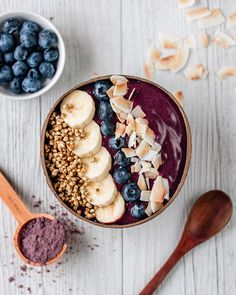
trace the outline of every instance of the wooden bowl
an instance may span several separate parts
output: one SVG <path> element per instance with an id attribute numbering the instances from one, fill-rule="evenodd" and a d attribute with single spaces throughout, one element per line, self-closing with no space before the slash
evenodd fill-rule
<path id="1" fill-rule="evenodd" d="M 55 190 L 52 183 L 50 178 L 46 167 L 44 150 L 45 140 L 45 134 L 49 123 L 49 119 L 56 108 L 67 95 L 74 90 L 78 89 L 89 84 L 100 80 L 109 79 L 112 75 L 105 75 L 107 76 L 102 76 L 88 80 L 77 85 L 68 91 L 59 98 L 55 103 L 51 109 L 44 123 L 41 134 L 41 140 L 40 153 L 41 161 L 44 173 L 46 177 L 47 184 L 55 196 L 61 204 L 75 216 L 82 220 L 94 225 L 100 226 L 106 228 L 127 228 L 139 225 L 149 221 L 156 217 L 160 214 L 174 201 L 183 185 L 186 178 L 190 163 L 192 146 L 191 139 L 191 133 L 189 123 L 186 115 L 181 106 L 172 94 L 165 89 L 161 86 L 151 81 L 138 77 L 134 76 L 124 75 L 128 79 L 134 79 L 151 84 L 165 92 L 174 103 L 177 107 L 181 115 L 184 122 L 186 134 L 186 157 L 182 175 L 176 189 L 173 194 L 169 201 L 158 211 L 149 217 L 139 221 L 133 223 L 120 225 L 118 224 L 104 224 L 92 221 L 84 217 L 80 216 L 62 201 Z"/>

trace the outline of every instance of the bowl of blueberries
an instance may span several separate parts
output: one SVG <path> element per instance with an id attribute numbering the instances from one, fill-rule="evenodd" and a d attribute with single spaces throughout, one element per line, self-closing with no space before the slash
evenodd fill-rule
<path id="1" fill-rule="evenodd" d="M 0 96 L 6 98 L 23 100 L 38 97 L 47 91 L 57 82 L 61 75 L 65 64 L 65 46 L 61 35 L 54 25 L 45 18 L 35 13 L 26 11 L 20 11 L 16 12 L 11 12 L 0 14 Z"/>

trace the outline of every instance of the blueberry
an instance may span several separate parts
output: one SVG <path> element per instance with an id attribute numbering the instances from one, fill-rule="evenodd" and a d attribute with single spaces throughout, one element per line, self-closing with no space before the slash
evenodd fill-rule
<path id="1" fill-rule="evenodd" d="M 21 78 L 17 77 L 16 77 L 10 82 L 9 87 L 10 85 L 10 89 L 13 93 L 18 94 L 22 92 L 21 84 L 22 82 Z"/>
<path id="2" fill-rule="evenodd" d="M 12 18 L 13 19 L 9 19 L 4 22 L 2 30 L 6 33 L 11 33 L 9 34 L 16 33 L 17 33 L 20 26 L 20 21 L 18 19 Z"/>
<path id="3" fill-rule="evenodd" d="M 25 60 L 26 59 L 28 55 L 28 51 L 24 46 L 20 45 L 16 47 L 14 53 L 14 58 L 19 61 Z"/>
<path id="4" fill-rule="evenodd" d="M 125 185 L 122 191 L 122 195 L 125 200 L 129 202 L 135 202 L 140 199 L 141 191 L 137 184 L 135 183 L 128 183 L 130 184 Z"/>
<path id="5" fill-rule="evenodd" d="M 126 146 L 126 142 L 124 137 L 120 137 L 118 138 L 112 137 L 109 141 L 109 145 L 112 149 L 116 151 L 121 149 L 122 148 Z"/>
<path id="6" fill-rule="evenodd" d="M 25 76 L 25 75 L 27 72 L 29 68 L 26 62 L 22 61 L 18 61 L 14 63 L 12 67 L 13 72 L 15 76 Z"/>
<path id="7" fill-rule="evenodd" d="M 98 108 L 98 115 L 101 120 L 110 121 L 112 120 L 114 116 L 114 112 L 113 111 L 111 105 L 108 101 L 101 101 Z"/>
<path id="8" fill-rule="evenodd" d="M 54 76 L 55 72 L 55 70 L 53 64 L 52 64 L 48 62 L 44 62 L 40 64 L 39 69 L 39 70 L 43 77 L 44 76 L 46 78 L 52 78 Z"/>
<path id="9" fill-rule="evenodd" d="M 20 42 L 23 46 L 27 48 L 31 48 L 37 45 L 37 38 L 36 34 L 30 31 L 24 31 L 20 36 Z"/>
<path id="10" fill-rule="evenodd" d="M 130 158 L 127 158 L 124 153 L 125 152 L 119 151 L 115 154 L 114 159 L 115 161 L 115 165 L 116 164 L 123 167 L 128 166 L 131 162 Z"/>
<path id="11" fill-rule="evenodd" d="M 40 30 L 40 28 L 38 24 L 34 22 L 30 21 L 24 21 L 21 28 L 20 33 L 21 34 L 22 34 L 27 31 L 28 32 L 38 33 Z"/>
<path id="12" fill-rule="evenodd" d="M 14 37 L 10 34 L 5 33 L 1 33 L 0 36 L 0 51 L 4 53 L 11 51 L 14 47 L 15 43 Z"/>
<path id="13" fill-rule="evenodd" d="M 40 73 L 37 69 L 30 69 L 27 75 L 27 77 L 38 80 L 41 80 L 42 78 L 42 77 Z"/>
<path id="14" fill-rule="evenodd" d="M 41 63 L 43 59 L 43 56 L 41 52 L 34 52 L 30 54 L 27 60 L 28 65 L 32 68 L 38 67 Z"/>
<path id="15" fill-rule="evenodd" d="M 11 81 L 13 79 L 13 75 L 11 67 L 10 67 L 7 65 L 2 65 L 0 68 L 0 85 L 4 84 Z"/>
<path id="16" fill-rule="evenodd" d="M 115 131 L 115 127 L 114 123 L 113 123 L 109 121 L 102 121 L 101 124 L 101 131 L 104 136 L 111 136 L 113 135 Z"/>
<path id="17" fill-rule="evenodd" d="M 112 86 L 111 82 L 107 80 L 102 80 L 104 81 L 99 81 L 95 82 L 94 87 L 93 93 L 98 100 L 103 101 L 107 100 L 108 102 L 109 98 L 106 93 L 107 90 Z"/>
<path id="18" fill-rule="evenodd" d="M 134 218 L 141 219 L 147 216 L 145 212 L 146 207 L 144 203 L 138 203 L 134 204 L 130 211 L 131 214 Z"/>
<path id="19" fill-rule="evenodd" d="M 32 93 L 37 92 L 40 88 L 41 90 L 42 85 L 40 80 L 35 79 L 27 77 L 23 80 L 22 84 L 22 88 L 24 92 L 28 93 Z"/>
<path id="20" fill-rule="evenodd" d="M 14 52 L 8 52 L 10 53 L 5 53 L 4 56 L 5 63 L 8 65 L 12 65 L 15 61 L 14 56 Z"/>
<path id="21" fill-rule="evenodd" d="M 38 42 L 39 46 L 45 49 L 52 48 L 50 47 L 55 47 L 57 43 L 57 37 L 55 33 L 49 30 L 43 30 L 39 33 L 39 37 Z"/>
<path id="22" fill-rule="evenodd" d="M 59 55 L 58 49 L 56 48 L 54 49 L 46 49 L 44 52 L 44 60 L 50 62 L 56 61 L 58 59 Z"/>
<path id="23" fill-rule="evenodd" d="M 116 183 L 120 184 L 124 184 L 130 179 L 131 175 L 131 174 L 127 169 L 123 167 L 120 167 L 114 171 L 113 176 Z"/>

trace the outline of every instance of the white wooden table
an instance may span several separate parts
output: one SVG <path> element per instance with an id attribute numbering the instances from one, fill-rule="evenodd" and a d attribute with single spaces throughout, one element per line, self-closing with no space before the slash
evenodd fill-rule
<path id="1" fill-rule="evenodd" d="M 178 198 L 161 216 L 142 226 L 125 230 L 111 230 L 92 226 L 77 220 L 71 215 L 68 216 L 78 230 L 84 231 L 83 235 L 73 235 L 72 250 L 61 260 L 62 264 L 23 271 L 19 268 L 24 264 L 16 255 L 12 243 L 12 239 L 16 223 L 5 206 L 0 201 L 0 295 L 31 294 L 48 295 L 56 294 L 117 295 L 133 295 L 138 293 L 170 254 L 177 242 L 185 221 L 186 215 L 197 196 L 207 190 L 214 188 L 224 189 L 235 201 L 236 183 L 236 106 L 235 80 L 231 79 L 221 82 L 214 73 L 221 66 L 235 64 L 236 48 L 222 50 L 213 45 L 206 50 L 198 50 L 192 54 L 189 64 L 201 62 L 210 70 L 209 78 L 201 82 L 187 82 L 183 77 L 183 72 L 175 75 L 165 72 L 156 73 L 155 80 L 171 91 L 182 89 L 185 95 L 184 107 L 189 117 L 192 130 L 193 148 L 192 161 L 187 180 Z M 52 20 L 64 37 L 67 51 L 67 58 L 64 72 L 60 80 L 52 90 L 38 99 L 27 101 L 16 101 L 0 100 L 0 167 L 6 174 L 14 185 L 28 207 L 36 212 L 48 212 L 62 216 L 66 211 L 58 205 L 54 211 L 48 207 L 57 203 L 47 186 L 42 170 L 39 157 L 40 131 L 44 120 L 54 101 L 69 88 L 97 73 L 101 74 L 118 73 L 143 75 L 143 66 L 148 46 L 152 43 L 158 43 L 158 32 L 173 32 L 181 36 L 198 31 L 197 24 L 187 25 L 184 10 L 179 10 L 175 0 L 48 0 L 0 0 L 0 12 L 23 9 L 34 11 Z M 231 295 L 236 294 L 235 272 L 236 268 L 236 235 L 234 215 L 226 230 L 205 244 L 189 253 L 177 266 L 161 286 L 158 294 L 167 295 Z M 209 0 L 200 2 L 213 8 L 220 6 L 225 14 L 236 11 L 236 2 L 232 0 Z M 40 199 L 43 203 L 38 207 L 34 203 Z M 16 279 L 9 284 L 8 279 L 12 276 Z M 212 35 L 217 28 L 207 30 Z"/>

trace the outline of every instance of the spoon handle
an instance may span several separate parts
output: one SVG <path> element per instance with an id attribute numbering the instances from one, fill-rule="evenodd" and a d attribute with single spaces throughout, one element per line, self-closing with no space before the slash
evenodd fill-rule
<path id="1" fill-rule="evenodd" d="M 6 179 L 0 171 L 0 197 L 3 201 L 8 207 L 14 216 L 17 220 L 19 224 L 23 224 L 24 223 L 32 218 L 32 216 L 31 212 L 27 209 L 22 201 L 10 184 Z"/>

